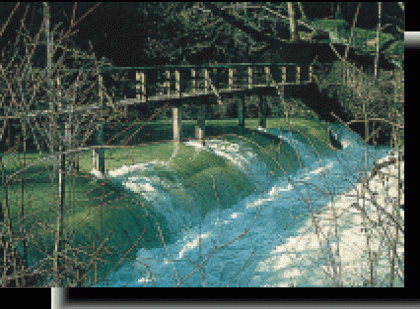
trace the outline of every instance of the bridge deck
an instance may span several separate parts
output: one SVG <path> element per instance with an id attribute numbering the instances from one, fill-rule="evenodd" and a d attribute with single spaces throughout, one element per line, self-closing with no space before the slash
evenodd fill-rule
<path id="1" fill-rule="evenodd" d="M 313 84 L 313 82 L 307 81 L 302 81 L 299 83 L 293 83 L 289 82 L 276 84 L 271 86 L 263 85 L 253 85 L 251 89 L 247 84 L 242 87 L 226 88 L 214 90 L 204 90 L 200 89 L 195 91 L 180 93 L 174 93 L 173 91 L 169 94 L 160 94 L 148 97 L 143 103 L 139 98 L 130 98 L 118 100 L 116 103 L 107 101 L 104 104 L 105 107 L 114 107 L 112 108 L 141 104 L 146 104 L 152 102 L 165 104 L 168 102 L 172 102 L 176 105 L 181 104 L 185 100 L 197 98 L 212 98 L 216 101 L 211 100 L 207 100 L 204 102 L 217 103 L 217 96 L 229 97 L 235 94 L 242 93 L 247 95 L 256 94 L 275 95 L 280 88 L 287 87 L 288 89 L 293 88 L 298 88 L 307 85 Z M 15 119 L 23 116 L 32 117 L 51 114 L 51 110 L 33 110 L 28 113 L 26 112 L 21 112 L 14 115 L 4 116 L 0 116 L 0 120 L 9 119 Z M 90 110 L 100 109 L 102 105 L 97 103 L 83 106 L 75 106 L 72 112 L 82 112 Z M 72 111 L 68 108 L 66 109 L 58 109 L 57 114 L 66 114 Z M 198 104 L 203 103 L 196 100 L 188 102 L 191 104 Z"/>

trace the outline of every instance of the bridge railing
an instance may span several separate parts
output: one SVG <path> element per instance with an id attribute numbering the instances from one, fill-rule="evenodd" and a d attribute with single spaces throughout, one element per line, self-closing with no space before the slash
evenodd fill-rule
<path id="1" fill-rule="evenodd" d="M 137 98 L 137 100 L 144 103 L 150 100 L 157 100 L 166 96 L 174 97 L 178 96 L 183 97 L 196 94 L 213 94 L 218 91 L 237 91 L 256 88 L 257 87 L 270 87 L 274 86 L 273 82 L 279 84 L 300 84 L 312 82 L 312 67 L 302 67 L 295 64 L 283 63 L 244 63 L 242 64 L 228 64 L 173 66 L 136 67 L 102 68 L 100 74 L 104 77 L 104 81 L 110 81 L 110 79 L 104 76 L 115 72 L 122 72 L 129 76 L 127 85 L 127 79 L 120 81 L 113 80 L 113 82 L 122 83 L 115 89 L 125 89 L 125 94 L 126 98 Z M 120 90 L 117 99 L 122 99 L 123 95 Z"/>
<path id="2" fill-rule="evenodd" d="M 137 102 L 143 103 L 169 98 L 183 97 L 203 95 L 213 95 L 223 91 L 226 92 L 243 91 L 260 87 L 273 87 L 279 84 L 301 84 L 312 82 L 312 66 L 303 67 L 288 63 L 243 63 L 237 64 L 186 65 L 182 66 L 173 65 L 142 67 L 101 67 L 88 70 L 63 70 L 61 76 L 55 78 L 57 92 L 58 110 L 68 111 L 71 105 L 71 87 L 58 87 L 63 85 L 68 86 L 75 82 L 77 75 L 84 74 L 97 83 L 89 83 L 81 86 L 78 92 L 87 95 L 78 96 L 78 109 L 83 110 L 87 108 L 96 108 L 100 106 L 119 103 L 124 105 L 124 99 L 133 99 Z M 32 114 L 48 113 L 48 104 L 44 103 L 45 109 L 39 108 L 43 104 L 35 104 L 39 107 Z M 21 117 L 16 114 L 10 118 L 16 118 Z M 59 89 L 63 89 L 62 94 Z M 83 87 L 87 88 L 80 91 Z"/>

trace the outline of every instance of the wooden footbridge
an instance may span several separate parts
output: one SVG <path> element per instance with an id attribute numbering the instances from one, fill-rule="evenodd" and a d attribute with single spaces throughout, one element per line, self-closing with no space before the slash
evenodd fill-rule
<path id="1" fill-rule="evenodd" d="M 244 63 L 242 64 L 222 64 L 177 66 L 173 65 L 149 67 L 121 68 L 102 68 L 96 73 L 98 80 L 98 91 L 99 103 L 70 108 L 62 108 L 58 106 L 57 114 L 66 114 L 72 112 L 82 112 L 94 109 L 102 109 L 107 107 L 116 108 L 145 105 L 152 102 L 156 104 L 168 104 L 172 106 L 173 139 L 175 143 L 179 143 L 181 139 L 181 104 L 194 104 L 198 106 L 196 138 L 203 143 L 205 136 L 205 104 L 223 104 L 223 98 L 239 94 L 242 99 L 238 104 L 238 126 L 245 126 L 245 112 L 244 99 L 246 95 L 259 95 L 259 123 L 260 127 L 266 127 L 267 108 L 264 96 L 268 95 L 284 97 L 285 95 L 297 97 L 303 99 L 304 103 L 320 114 L 335 110 L 337 115 L 339 107 L 325 102 L 326 98 L 317 98 L 318 88 L 313 81 L 313 66 L 304 67 L 287 63 Z M 135 72 L 135 97 L 116 100 L 108 95 L 104 86 L 104 74 L 112 71 Z M 37 110 L 0 117 L 0 119 L 10 118 L 33 117 L 49 114 L 51 110 Z M 105 165 L 103 151 L 99 148 L 94 149 L 94 167 L 103 173 Z M 104 143 L 100 140 L 103 133 L 101 128 L 97 133 L 99 146 Z M 60 83 L 60 79 L 55 82 Z"/>

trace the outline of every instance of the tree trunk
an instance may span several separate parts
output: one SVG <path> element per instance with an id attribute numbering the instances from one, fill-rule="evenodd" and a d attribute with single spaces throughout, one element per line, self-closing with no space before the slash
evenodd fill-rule
<path id="1" fill-rule="evenodd" d="M 381 6 L 382 2 L 378 2 L 378 24 L 377 28 L 376 47 L 376 53 L 374 67 L 374 78 L 376 81 L 377 77 L 378 69 L 379 51 L 380 40 L 379 37 L 381 25 Z"/>
<path id="2" fill-rule="evenodd" d="M 288 11 L 290 22 L 290 42 L 293 43 L 297 43 L 298 39 L 297 33 L 295 16 L 293 8 L 292 2 L 287 2 L 288 6 Z"/>

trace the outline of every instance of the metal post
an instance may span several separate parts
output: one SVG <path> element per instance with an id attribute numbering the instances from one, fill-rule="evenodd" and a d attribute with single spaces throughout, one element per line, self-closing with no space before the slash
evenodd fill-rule
<path id="1" fill-rule="evenodd" d="M 298 65 L 296 68 L 296 83 L 299 84 L 300 84 L 300 68 Z"/>

